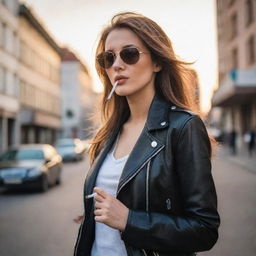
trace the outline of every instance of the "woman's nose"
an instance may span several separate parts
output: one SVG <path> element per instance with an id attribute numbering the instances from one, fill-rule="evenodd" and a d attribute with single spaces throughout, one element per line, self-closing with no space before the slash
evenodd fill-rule
<path id="1" fill-rule="evenodd" d="M 120 55 L 117 55 L 115 59 L 113 64 L 113 68 L 116 70 L 124 69 L 124 63 L 122 59 L 121 60 Z"/>

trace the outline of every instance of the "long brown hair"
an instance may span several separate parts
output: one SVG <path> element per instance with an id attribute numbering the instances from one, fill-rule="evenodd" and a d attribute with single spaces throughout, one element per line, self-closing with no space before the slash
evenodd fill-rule
<path id="1" fill-rule="evenodd" d="M 191 88 L 193 83 L 186 82 L 187 75 L 186 74 L 192 70 L 188 67 L 189 63 L 179 60 L 174 53 L 171 41 L 159 25 L 152 20 L 140 14 L 132 12 L 124 12 L 118 14 L 113 17 L 110 24 L 103 30 L 96 49 L 96 56 L 104 50 L 107 37 L 112 30 L 119 28 L 127 28 L 136 34 L 147 48 L 151 54 L 152 60 L 162 68 L 161 71 L 156 74 L 154 85 L 157 93 L 161 95 L 165 100 L 182 108 L 190 110 L 198 114 L 198 109 L 195 103 L 195 99 L 194 94 L 195 88 Z M 92 163 L 93 162 L 114 129 L 120 121 L 120 117 L 129 114 L 129 107 L 126 98 L 113 94 L 112 98 L 109 102 L 106 99 L 112 88 L 111 83 L 104 69 L 96 62 L 96 70 L 103 84 L 104 89 L 100 105 L 101 119 L 102 125 L 94 137 L 88 152 Z"/>

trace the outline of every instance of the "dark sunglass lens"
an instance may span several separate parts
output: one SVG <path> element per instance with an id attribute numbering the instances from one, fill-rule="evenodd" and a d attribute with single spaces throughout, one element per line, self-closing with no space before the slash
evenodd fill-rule
<path id="1" fill-rule="evenodd" d="M 127 48 L 123 49 L 120 53 L 120 55 L 123 61 L 128 64 L 135 64 L 139 59 L 139 54 L 140 56 L 138 49 L 134 48 Z"/>
<path id="2" fill-rule="evenodd" d="M 102 53 L 97 56 L 97 60 L 99 64 L 102 68 L 105 68 L 105 63 L 103 53 Z"/>
<path id="3" fill-rule="evenodd" d="M 115 58 L 114 54 L 111 52 L 105 52 L 104 55 L 105 68 L 109 68 L 113 65 Z"/>
<path id="4" fill-rule="evenodd" d="M 97 56 L 97 60 L 101 67 L 104 68 L 109 68 L 113 65 L 115 57 L 113 53 L 111 52 L 103 52 Z"/>

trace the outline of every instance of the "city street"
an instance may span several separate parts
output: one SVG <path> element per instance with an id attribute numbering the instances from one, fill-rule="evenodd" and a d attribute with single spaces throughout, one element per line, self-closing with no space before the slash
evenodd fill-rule
<path id="1" fill-rule="evenodd" d="M 80 214 L 82 210 L 82 192 L 85 172 L 87 164 L 85 160 L 77 163 L 64 163 L 62 184 L 49 189 L 46 193 L 30 192 L 16 192 L 0 193 L 0 256 L 6 256 L 71 256 L 79 225 L 74 223 L 72 219 Z"/>
<path id="2" fill-rule="evenodd" d="M 73 223 L 72 219 L 79 214 L 82 207 L 82 187 L 87 163 L 85 161 L 77 163 L 68 163 L 64 165 L 63 174 L 63 182 L 61 186 L 52 188 L 47 193 L 13 192 L 0 192 L 0 226 L 0 255 L 3 256 L 71 256 L 78 228 L 77 224 Z M 256 195 L 256 173 L 250 172 L 230 160 L 229 157 L 221 152 L 218 152 L 213 164 L 213 173 L 215 180 L 219 202 L 219 210 L 222 220 L 219 240 L 215 246 L 210 252 L 200 253 L 197 255 L 204 256 L 251 256 L 255 255 L 256 249 Z"/>

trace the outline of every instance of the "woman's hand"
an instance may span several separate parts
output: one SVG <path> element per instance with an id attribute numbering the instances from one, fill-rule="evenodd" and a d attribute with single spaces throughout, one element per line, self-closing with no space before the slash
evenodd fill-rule
<path id="1" fill-rule="evenodd" d="M 95 221 L 106 224 L 107 225 L 113 228 L 118 229 L 122 232 L 125 228 L 127 221 L 129 210 L 126 206 L 117 199 L 102 189 L 95 186 L 94 191 L 97 194 L 94 196 L 95 202 L 96 200 L 94 213 L 95 215 Z"/>
<path id="2" fill-rule="evenodd" d="M 75 218 L 73 220 L 75 223 L 79 224 L 83 221 L 84 215 L 80 215 Z"/>

